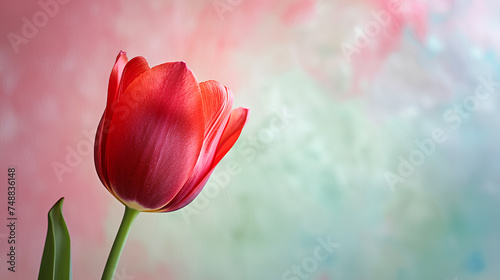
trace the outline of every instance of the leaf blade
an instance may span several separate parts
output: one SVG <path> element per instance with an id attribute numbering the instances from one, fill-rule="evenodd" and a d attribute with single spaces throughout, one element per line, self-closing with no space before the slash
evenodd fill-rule
<path id="1" fill-rule="evenodd" d="M 71 267 L 71 259 L 70 236 L 62 212 L 62 207 L 64 198 L 60 198 L 50 210 L 48 214 L 48 226 L 46 240 L 41 262 L 39 273 L 38 280 L 67 280 L 72 278 Z"/>

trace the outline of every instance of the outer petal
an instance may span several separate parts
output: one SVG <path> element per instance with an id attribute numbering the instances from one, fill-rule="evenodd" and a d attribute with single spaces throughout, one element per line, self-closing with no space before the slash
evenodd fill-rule
<path id="1" fill-rule="evenodd" d="M 228 121 L 233 101 L 232 92 L 217 81 L 207 81 L 200 84 L 201 93 L 203 102 L 205 121 L 205 133 L 202 150 L 192 174 L 183 187 L 171 202 L 164 207 L 169 207 L 176 204 L 192 191 L 193 188 L 197 187 L 211 169 L 212 162 L 219 142 L 225 127 Z"/>
<path id="2" fill-rule="evenodd" d="M 108 94 L 106 107 L 97 129 L 94 150 L 94 159 L 96 167 L 96 170 L 101 181 L 106 188 L 111 192 L 107 172 L 104 168 L 106 166 L 104 163 L 105 157 L 104 153 L 105 151 L 107 135 L 114 109 L 116 101 L 118 89 L 120 83 L 123 70 L 128 60 L 125 52 L 121 51 L 120 52 L 117 57 L 111 73 L 108 88 Z"/>
<path id="3" fill-rule="evenodd" d="M 148 70 L 151 70 L 146 60 L 142 57 L 135 57 L 128 62 L 123 71 L 121 82 L 116 97 L 116 105 L 113 112 L 111 119 L 118 119 L 123 120 L 128 117 L 137 106 L 140 102 L 136 100 L 141 98 L 136 92 L 132 92 L 129 102 L 125 103 L 118 103 L 122 98 L 130 84 L 140 76 Z M 114 128 L 115 124 L 110 124 L 108 131 L 110 131 Z"/>
<path id="4" fill-rule="evenodd" d="M 201 92 L 203 103 L 205 119 L 205 139 L 209 140 L 213 133 L 214 135 L 214 130 L 218 130 L 223 121 L 227 121 L 233 104 L 233 95 L 231 91 L 217 81 L 209 80 L 210 81 L 203 82 L 199 84 Z"/>
<path id="5" fill-rule="evenodd" d="M 122 75 L 124 68 L 127 63 L 128 59 L 125 52 L 121 51 L 118 55 L 110 77 L 108 88 L 108 95 L 106 109 L 108 111 L 114 107 L 117 96 L 118 91 L 121 80 Z"/>
<path id="6" fill-rule="evenodd" d="M 123 73 L 118 92 L 118 96 L 117 100 L 119 100 L 130 84 L 137 78 L 146 71 L 150 69 L 150 68 L 146 60 L 143 57 L 139 56 L 130 60 L 125 67 Z"/>
<path id="7" fill-rule="evenodd" d="M 218 145 L 214 160 L 212 164 L 213 166 L 217 165 L 220 161 L 232 147 L 240 135 L 242 130 L 248 119 L 249 109 L 240 107 L 231 111 L 231 116 Z"/>
<path id="8" fill-rule="evenodd" d="M 111 192 L 111 190 L 109 186 L 109 181 L 107 177 L 107 171 L 105 176 L 105 173 L 103 169 L 103 160 L 104 156 L 102 154 L 103 147 L 102 140 L 102 134 L 104 126 L 104 123 L 106 112 L 104 112 L 99 123 L 96 133 L 96 136 L 94 146 L 94 161 L 97 173 L 99 178 L 105 187 Z"/>
<path id="9" fill-rule="evenodd" d="M 208 171 L 197 183 L 197 185 L 185 188 L 190 191 L 180 196 L 178 196 L 165 207 L 159 210 L 158 212 L 171 212 L 183 208 L 195 199 L 205 185 L 214 169 L 219 162 L 232 147 L 240 135 L 242 130 L 248 119 L 249 109 L 240 107 L 232 111 L 228 122 L 218 144 L 214 159 Z"/>
<path id="10" fill-rule="evenodd" d="M 117 106 L 129 107 L 137 105 L 135 110 L 130 110 L 130 114 L 119 116 L 114 116 L 112 122 L 113 129 L 109 133 L 106 153 L 108 174 L 111 187 L 123 203 L 142 211 L 150 211 L 161 207 L 169 202 L 175 196 L 191 174 L 199 155 L 202 146 L 205 127 L 200 89 L 194 76 L 183 62 L 163 64 L 148 70 L 131 82 L 121 97 Z"/>

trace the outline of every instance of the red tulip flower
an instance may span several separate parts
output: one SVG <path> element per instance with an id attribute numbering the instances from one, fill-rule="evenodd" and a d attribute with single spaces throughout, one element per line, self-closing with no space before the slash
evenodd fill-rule
<path id="1" fill-rule="evenodd" d="M 96 170 L 101 181 L 110 193 L 125 205 L 125 212 L 106 263 L 101 280 L 112 280 L 132 224 L 140 212 L 168 212 L 177 210 L 189 204 L 201 191 L 215 167 L 236 142 L 247 120 L 249 109 L 239 108 L 232 110 L 233 96 L 232 91 L 216 81 L 198 82 L 193 74 L 184 62 L 166 63 L 150 68 L 143 57 L 137 57 L 129 61 L 124 52 L 119 52 L 109 80 L 107 104 L 97 130 L 94 150 Z M 49 212 L 49 224 L 45 246 L 39 273 L 39 279 L 71 279 L 70 238 L 61 212 L 62 198 Z"/>
<path id="2" fill-rule="evenodd" d="M 233 96 L 232 91 L 216 81 L 209 81 L 198 83 L 194 75 L 184 62 L 166 63 L 150 68 L 143 57 L 136 57 L 128 61 L 125 52 L 119 52 L 110 77 L 106 107 L 98 127 L 95 144 L 95 163 L 98 176 L 108 191 L 127 207 L 143 212 L 167 212 L 177 210 L 187 205 L 199 194 L 215 167 L 236 142 L 248 118 L 248 108 L 239 108 L 232 110 Z"/>

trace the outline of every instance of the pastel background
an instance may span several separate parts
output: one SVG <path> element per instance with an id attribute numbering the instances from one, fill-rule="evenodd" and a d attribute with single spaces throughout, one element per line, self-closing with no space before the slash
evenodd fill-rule
<path id="1" fill-rule="evenodd" d="M 171 214 L 140 214 L 133 227 L 117 270 L 116 280 L 278 279 L 353 280 L 386 279 L 391 280 L 500 279 L 500 132 L 500 35 L 500 4 L 493 0 L 445 0 L 396 2 L 387 0 L 293 0 L 125 1 L 34 0 L 1 2 L 0 14 L 0 164 L 0 279 L 36 279 L 46 234 L 48 209 L 64 195 L 64 214 L 71 236 L 74 280 L 99 279 L 125 208 L 106 191 L 96 175 L 93 159 L 93 134 L 104 109 L 109 74 L 119 50 L 127 51 L 129 57 L 144 56 L 151 66 L 170 61 L 184 60 L 200 81 L 215 79 L 230 87 L 235 94 L 235 105 L 251 108 L 251 117 L 235 147 L 220 164 L 202 194 L 190 206 Z M 7 170 L 16 167 L 17 186 L 16 273 L 7 271 Z M 326 250 L 321 244 L 330 240 L 335 246 Z M 437 129 L 439 142 L 431 140 Z M 321 261 L 314 253 L 321 250 Z"/>

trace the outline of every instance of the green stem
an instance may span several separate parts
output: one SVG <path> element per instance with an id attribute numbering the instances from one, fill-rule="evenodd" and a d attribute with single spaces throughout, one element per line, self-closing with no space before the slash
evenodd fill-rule
<path id="1" fill-rule="evenodd" d="M 112 280 L 125 243 L 131 228 L 133 222 L 139 213 L 140 212 L 136 210 L 125 206 L 125 212 L 120 226 L 118 232 L 107 260 L 106 264 L 101 280 Z"/>

